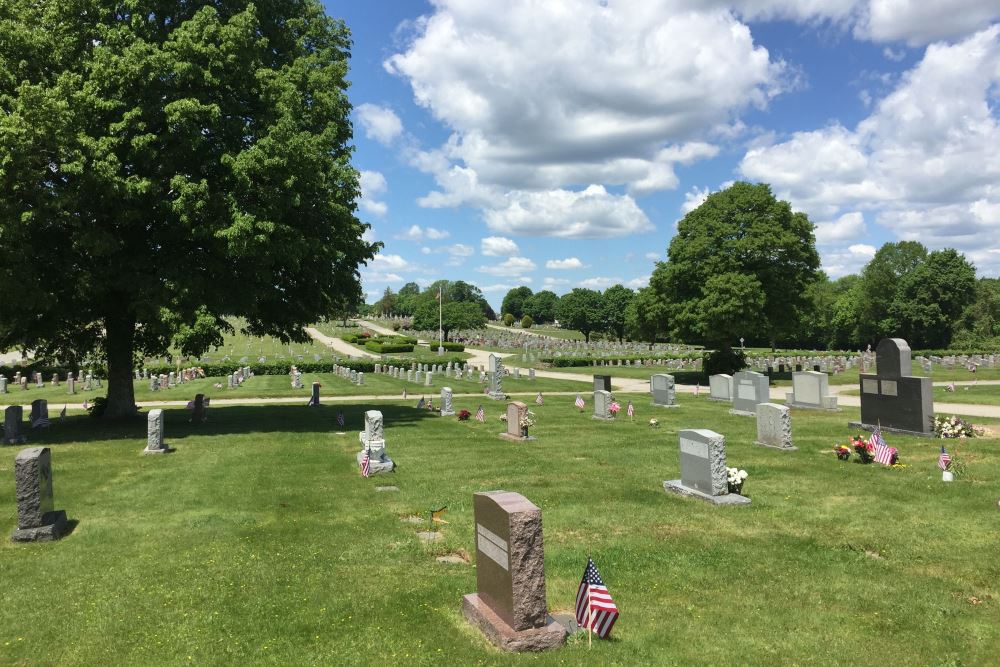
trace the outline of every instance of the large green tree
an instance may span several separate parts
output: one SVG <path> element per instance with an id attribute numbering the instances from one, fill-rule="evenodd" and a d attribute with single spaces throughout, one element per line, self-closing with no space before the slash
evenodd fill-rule
<path id="1" fill-rule="evenodd" d="M 943 249 L 930 253 L 924 261 L 900 281 L 897 298 L 893 308 L 893 314 L 900 323 L 900 329 L 916 348 L 944 348 L 950 345 L 954 331 L 965 309 L 976 300 L 976 277 L 974 267 L 955 249 Z"/>
<path id="2" fill-rule="evenodd" d="M 576 329 L 585 335 L 585 340 L 589 341 L 592 332 L 598 330 L 602 327 L 604 313 L 602 306 L 602 297 L 600 293 L 594 290 L 583 288 L 575 288 L 560 298 L 557 307 L 557 316 L 562 327 L 569 329 Z"/>
<path id="3" fill-rule="evenodd" d="M 532 295 L 527 301 L 524 306 L 524 312 L 531 317 L 535 324 L 546 324 L 554 322 L 556 318 L 556 309 L 559 297 L 553 292 L 549 290 L 542 290 Z"/>
<path id="4" fill-rule="evenodd" d="M 505 314 L 510 313 L 515 319 L 520 320 L 526 313 L 526 304 L 533 294 L 531 289 L 526 286 L 521 286 L 510 289 L 502 301 L 501 313 Z"/>
<path id="5" fill-rule="evenodd" d="M 807 287 L 816 279 L 819 261 L 812 224 L 804 213 L 793 212 L 789 203 L 775 199 L 768 185 L 737 182 L 725 190 L 711 194 L 702 205 L 687 214 L 678 224 L 678 231 L 669 245 L 667 262 L 658 264 L 650 283 L 664 303 L 672 336 L 691 342 L 700 342 L 727 350 L 741 337 L 756 337 L 773 343 L 794 336 L 803 315 L 808 309 Z"/>
<path id="6" fill-rule="evenodd" d="M 458 302 L 452 301 L 446 301 L 440 309 L 440 321 L 444 340 L 448 340 L 452 331 L 462 329 L 475 329 L 484 327 L 486 323 L 486 318 L 479 304 L 473 301 Z M 434 299 L 420 304 L 413 316 L 413 325 L 415 329 L 437 331 L 439 323 L 439 311 L 437 301 Z"/>
<path id="7" fill-rule="evenodd" d="M 247 333 L 301 341 L 302 325 L 362 301 L 358 265 L 373 257 L 379 245 L 361 240 L 366 227 L 354 216 L 359 176 L 351 164 L 350 105 L 346 94 L 350 36 L 345 24 L 327 16 L 318 0 L 264 0 L 260 3 L 79 0 L 0 0 L 0 256 L 0 347 L 20 345 L 63 357 L 95 351 L 105 356 L 109 372 L 107 417 L 135 414 L 132 369 L 138 354 L 165 352 L 174 334 L 182 333 L 187 354 L 219 340 L 227 316 L 245 317 Z"/>
<path id="8" fill-rule="evenodd" d="M 638 290 L 626 309 L 625 314 L 626 331 L 632 339 L 655 343 L 660 333 L 664 332 L 666 328 L 666 314 L 664 301 L 658 297 L 655 288 L 647 286 Z"/>
<path id="9" fill-rule="evenodd" d="M 624 339 L 626 327 L 626 313 L 635 296 L 634 291 L 620 284 L 616 284 L 606 289 L 602 295 L 603 322 L 605 329 L 616 336 L 620 342 Z"/>

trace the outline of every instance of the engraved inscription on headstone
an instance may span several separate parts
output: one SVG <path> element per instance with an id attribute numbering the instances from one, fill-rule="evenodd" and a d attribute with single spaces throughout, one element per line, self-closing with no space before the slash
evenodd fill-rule
<path id="1" fill-rule="evenodd" d="M 733 378 L 733 384 L 736 388 L 736 394 L 733 400 L 732 413 L 748 416 L 755 415 L 756 404 L 769 401 L 769 380 L 767 376 L 753 371 L 740 371 Z"/>

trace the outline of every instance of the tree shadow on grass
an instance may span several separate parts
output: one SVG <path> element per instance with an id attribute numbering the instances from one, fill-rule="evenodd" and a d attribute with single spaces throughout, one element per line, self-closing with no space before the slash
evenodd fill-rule
<path id="1" fill-rule="evenodd" d="M 339 403 L 311 407 L 303 405 L 271 404 L 252 406 L 230 406 L 210 407 L 207 411 L 207 421 L 199 423 L 190 422 L 191 413 L 184 408 L 163 408 L 164 426 L 164 440 L 172 446 L 189 437 L 260 433 L 307 433 L 356 432 L 364 430 L 364 412 L 373 408 L 382 412 L 385 426 L 390 429 L 414 427 L 425 420 L 439 420 L 438 412 L 407 406 L 365 403 Z M 28 442 L 10 449 L 37 446 L 79 445 L 92 441 L 125 440 L 132 442 L 146 442 L 148 410 L 140 410 L 133 419 L 107 422 L 84 415 L 76 415 L 61 419 L 53 419 L 50 427 L 42 429 L 23 429 Z M 337 418 L 342 411 L 345 423 L 341 428 Z"/>

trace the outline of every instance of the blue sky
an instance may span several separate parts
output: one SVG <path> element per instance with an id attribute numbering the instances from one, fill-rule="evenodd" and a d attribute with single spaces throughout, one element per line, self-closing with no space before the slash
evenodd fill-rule
<path id="1" fill-rule="evenodd" d="M 573 287 L 644 286 L 657 260 L 663 260 L 677 221 L 706 195 L 735 180 L 763 181 L 814 221 L 824 269 L 834 277 L 858 271 L 883 242 L 916 239 L 931 248 L 956 247 L 975 263 L 981 275 L 1000 276 L 1000 5 L 993 0 L 840 0 L 625 0 L 380 0 L 326 4 L 329 14 L 347 21 L 354 37 L 350 96 L 354 109 L 356 166 L 363 174 L 359 215 L 386 246 L 362 273 L 368 301 L 411 280 L 424 285 L 440 278 L 476 283 L 496 308 L 509 288 L 522 284 L 562 294 Z"/>

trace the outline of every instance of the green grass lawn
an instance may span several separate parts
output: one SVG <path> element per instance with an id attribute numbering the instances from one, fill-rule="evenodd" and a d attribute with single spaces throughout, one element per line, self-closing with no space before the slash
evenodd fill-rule
<path id="1" fill-rule="evenodd" d="M 1000 405 L 1000 385 L 957 385 L 955 392 L 948 392 L 945 387 L 934 386 L 933 391 L 934 401 L 944 403 L 961 403 L 981 405 Z M 852 395 L 857 396 L 860 391 L 856 388 L 840 390 L 841 395 Z"/>
<path id="2" fill-rule="evenodd" d="M 338 435 L 335 407 L 273 406 L 212 408 L 207 424 L 188 425 L 184 409 L 166 410 L 166 439 L 176 453 L 144 458 L 145 421 L 110 426 L 79 416 L 32 435 L 30 444 L 52 447 L 55 504 L 78 523 L 72 534 L 55 544 L 1 545 L 0 663 L 42 665 L 225 663 L 370 665 L 563 664 L 663 665 L 667 664 L 994 665 L 1000 645 L 1000 572 L 996 534 L 1000 439 L 966 441 L 961 446 L 970 475 L 945 485 L 935 464 L 939 441 L 889 436 L 907 467 L 896 469 L 837 462 L 829 448 L 851 435 L 846 422 L 857 414 L 793 411 L 796 453 L 753 447 L 754 419 L 729 416 L 727 405 L 683 395 L 680 409 L 655 409 L 636 394 L 637 421 L 595 422 L 556 396 L 537 408 L 536 441 L 518 445 L 499 439 L 501 403 L 489 403 L 486 424 L 436 417 L 401 403 L 383 404 L 388 450 L 400 468 L 392 475 L 362 479 L 354 460 L 365 403 L 343 405 L 349 427 Z M 593 556 L 622 613 L 611 642 L 573 639 L 559 652 L 512 657 L 495 651 L 461 616 L 461 595 L 476 590 L 474 565 L 436 562 L 444 554 L 474 554 L 472 493 L 498 489 L 517 490 L 543 509 L 548 604 L 552 611 L 569 611 L 588 554 Z M 749 470 L 750 508 L 720 508 L 663 493 L 662 480 L 678 477 L 677 429 L 706 426 L 726 435 L 730 463 Z M 16 446 L 0 451 L 0 529 L 7 536 L 16 523 L 12 468 Z M 423 543 L 403 517 L 448 505 L 442 541 Z M 455 407 L 474 410 L 479 399 L 458 399 Z M 384 483 L 399 486 L 399 492 L 375 492 Z M 662 423 L 655 431 L 645 424 L 651 415 Z"/>
<path id="3" fill-rule="evenodd" d="M 577 340 L 581 341 L 585 340 L 585 336 L 579 331 L 575 330 L 543 326 L 534 326 L 529 329 L 523 331 L 530 333 L 539 334 L 545 336 L 567 340 Z M 518 331 L 512 327 L 512 331 Z"/>
<path id="4" fill-rule="evenodd" d="M 372 373 L 365 374 L 365 385 L 358 386 L 332 373 L 302 373 L 303 389 L 292 389 L 290 377 L 282 375 L 256 375 L 239 388 L 229 390 L 225 377 L 214 377 L 197 380 L 169 389 L 150 391 L 148 380 L 134 381 L 136 401 L 149 401 L 192 400 L 198 392 L 210 398 L 264 398 L 302 396 L 305 402 L 310 395 L 312 381 L 322 382 L 321 396 L 398 395 L 405 387 L 409 395 L 438 395 L 442 387 L 449 386 L 456 393 L 482 393 L 484 385 L 478 382 L 445 377 L 443 374 L 435 375 L 433 386 L 408 382 Z M 107 382 L 102 389 L 85 392 L 80 390 L 74 395 L 69 395 L 65 382 L 59 388 L 48 385 L 42 389 L 11 389 L 7 395 L 0 394 L 0 404 L 21 404 L 27 406 L 35 399 L 43 398 L 49 401 L 50 413 L 64 403 L 81 403 L 85 400 L 93 401 L 95 397 L 106 395 Z M 570 380 L 551 379 L 539 377 L 532 381 L 525 374 L 518 381 L 510 377 L 504 379 L 503 386 L 506 393 L 575 391 L 589 389 L 588 385 Z"/>

